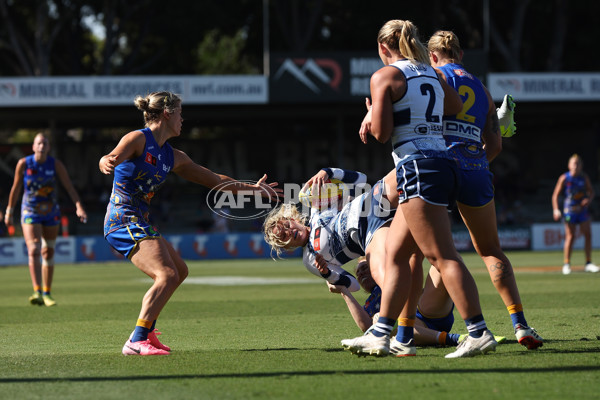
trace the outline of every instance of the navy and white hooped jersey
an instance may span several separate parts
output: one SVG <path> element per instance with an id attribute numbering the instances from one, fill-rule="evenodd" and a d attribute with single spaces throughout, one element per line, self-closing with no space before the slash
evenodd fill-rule
<path id="1" fill-rule="evenodd" d="M 392 136 L 393 154 L 396 166 L 411 160 L 421 158 L 448 158 L 445 141 L 443 137 L 443 129 L 442 122 L 444 103 L 444 92 L 436 72 L 430 65 L 415 63 L 405 59 L 389 65 L 400 70 L 406 78 L 406 92 L 402 98 L 393 103 L 393 115 L 394 127 Z"/>
<path id="2" fill-rule="evenodd" d="M 351 237 L 350 227 L 356 224 L 353 217 L 349 218 L 348 210 L 351 203 L 350 199 L 340 199 L 326 208 L 310 207 L 309 225 L 310 229 L 308 242 L 303 251 L 303 263 L 308 270 L 316 276 L 323 277 L 315 266 L 315 253 L 321 254 L 325 259 L 331 272 L 329 276 L 325 278 L 332 284 L 339 284 L 343 283 L 353 291 L 359 290 L 360 286 L 355 278 L 340 266 L 360 256 L 361 249 Z M 366 175 L 362 173 L 335 168 L 324 168 L 330 179 L 336 179 L 353 188 L 366 183 Z"/>
<path id="3" fill-rule="evenodd" d="M 312 208 L 309 222 L 310 229 L 309 240 L 303 251 L 303 261 L 307 269 L 312 273 L 318 276 L 322 276 L 315 266 L 315 257 L 318 252 L 325 260 L 333 274 L 324 278 L 333 284 L 343 284 L 353 291 L 359 290 L 360 285 L 352 275 L 343 269 L 342 265 L 363 255 L 375 231 L 385 223 L 393 218 L 395 210 L 386 209 L 380 202 L 383 191 L 382 187 L 383 183 L 379 181 L 371 191 L 362 194 L 343 206 L 341 210 L 334 208 L 321 210 Z M 365 174 L 359 174 L 360 178 L 366 180 Z M 335 178 L 347 183 L 358 183 L 345 181 L 341 178 Z M 340 281 L 340 276 L 348 279 Z"/>
<path id="4" fill-rule="evenodd" d="M 472 170 L 488 169 L 488 163 L 481 138 L 482 132 L 485 125 L 490 104 L 483 85 L 480 80 L 466 71 L 462 65 L 451 63 L 438 68 L 445 74 L 447 83 L 457 91 L 463 100 L 463 109 L 456 115 L 443 117 L 444 135 L 451 156 L 457 160 L 461 169 Z"/>
<path id="5" fill-rule="evenodd" d="M 105 218 L 104 229 L 104 235 L 130 224 L 141 222 L 149 223 L 149 204 L 155 193 L 163 184 L 168 174 L 172 170 L 174 163 L 173 151 L 170 144 L 166 143 L 161 147 L 156 142 L 149 127 L 141 130 L 145 136 L 146 142 L 142 154 L 137 158 L 124 161 L 115 168 L 114 175 L 113 187 Z"/>
<path id="6" fill-rule="evenodd" d="M 38 163 L 35 159 L 35 155 L 31 154 L 25 158 L 25 168 L 23 180 L 24 182 L 24 190 L 21 207 L 21 211 L 22 215 L 35 215 L 42 216 L 59 212 L 59 208 L 57 200 L 56 181 L 55 159 L 48 155 L 44 163 Z"/>

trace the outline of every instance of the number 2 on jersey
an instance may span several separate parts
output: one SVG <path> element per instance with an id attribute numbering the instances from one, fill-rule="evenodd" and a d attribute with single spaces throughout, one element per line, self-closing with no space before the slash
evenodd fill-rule
<path id="1" fill-rule="evenodd" d="M 460 85 L 458 91 L 459 95 L 462 97 L 467 96 L 463 104 L 463 108 L 456 116 L 457 119 L 472 123 L 476 122 L 475 121 L 476 117 L 468 114 L 468 112 L 475 103 L 475 94 L 472 88 L 465 85 Z"/>
<path id="2" fill-rule="evenodd" d="M 429 99 L 428 104 L 426 111 L 426 121 L 436 123 L 440 123 L 440 116 L 436 115 L 433 115 L 433 110 L 435 105 L 436 99 L 435 90 L 431 84 L 422 84 L 420 87 L 422 96 L 429 95 Z"/>

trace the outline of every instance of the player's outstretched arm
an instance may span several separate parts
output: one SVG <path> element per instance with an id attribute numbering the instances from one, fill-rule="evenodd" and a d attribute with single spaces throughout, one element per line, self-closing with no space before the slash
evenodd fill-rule
<path id="1" fill-rule="evenodd" d="M 277 187 L 279 183 L 275 182 L 268 183 L 266 174 L 261 177 L 255 184 L 251 184 L 239 181 L 226 175 L 216 173 L 192 161 L 189 156 L 182 151 L 173 148 L 174 156 L 174 166 L 173 171 L 182 178 L 194 183 L 196 183 L 211 189 L 222 185 L 222 189 L 234 193 L 245 191 L 259 192 L 262 197 L 273 199 L 282 196 L 283 190 Z"/>
<path id="2" fill-rule="evenodd" d="M 365 311 L 364 307 L 360 304 L 346 287 L 339 285 L 333 285 L 327 281 L 328 288 L 331 293 L 339 293 L 345 301 L 349 311 L 355 322 L 360 329 L 364 332 L 372 325 L 372 320 L 368 313 Z"/>

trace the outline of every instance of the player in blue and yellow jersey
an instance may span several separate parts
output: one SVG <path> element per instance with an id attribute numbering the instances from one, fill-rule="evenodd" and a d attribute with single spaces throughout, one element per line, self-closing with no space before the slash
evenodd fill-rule
<path id="1" fill-rule="evenodd" d="M 49 140 L 41 132 L 34 137 L 33 148 L 33 154 L 21 159 L 17 163 L 13 185 L 9 197 L 8 206 L 5 213 L 5 222 L 8 227 L 13 226 L 14 222 L 13 214 L 17 199 L 23 187 L 24 189 L 21 206 L 21 225 L 28 252 L 28 261 L 30 274 L 34 292 L 29 300 L 32 305 L 38 305 L 55 306 L 56 302 L 51 295 L 54 267 L 54 248 L 59 229 L 60 217 L 60 210 L 57 199 L 57 177 L 76 206 L 76 214 L 83 223 L 87 222 L 87 215 L 63 163 L 53 157 L 49 156 L 50 146 Z"/>
<path id="2" fill-rule="evenodd" d="M 599 272 L 600 268 L 592 263 L 591 256 L 592 245 L 591 238 L 591 220 L 589 210 L 589 206 L 594 196 L 594 191 L 588 176 L 583 170 L 583 162 L 581 158 L 578 154 L 574 154 L 569 158 L 568 165 L 568 171 L 564 173 L 559 177 L 552 195 L 553 216 L 554 220 L 558 221 L 563 218 L 565 228 L 564 257 L 564 263 L 562 272 L 566 275 L 571 273 L 571 269 L 570 260 L 577 227 L 578 225 L 581 233 L 584 237 L 584 247 L 586 262 L 584 269 L 585 272 Z M 562 214 L 559 205 L 559 196 L 564 196 Z"/>
<path id="3" fill-rule="evenodd" d="M 157 190 L 163 185 L 168 174 L 172 172 L 189 181 L 211 188 L 219 187 L 234 194 L 240 191 L 254 192 L 271 199 L 278 197 L 281 190 L 275 188 L 278 183 L 266 183 L 266 174 L 254 185 L 241 182 L 227 176 L 215 173 L 208 169 L 195 163 L 182 151 L 171 147 L 167 140 L 180 135 L 183 120 L 180 96 L 164 91 L 136 97 L 135 104 L 144 114 L 145 128 L 127 133 L 110 153 L 102 157 L 99 162 L 100 171 L 105 174 L 114 173 L 113 187 L 105 218 L 104 235 L 109 244 L 117 251 L 130 259 L 135 266 L 155 281 L 144 297 L 141 309 L 134 330 L 123 346 L 122 353 L 126 355 L 169 355 L 170 348 L 158 341 L 155 325 L 157 318 L 171 296 L 188 274 L 188 267 L 173 246 L 162 237 L 157 228 L 150 224 L 149 205 Z"/>
<path id="4" fill-rule="evenodd" d="M 489 92 L 479 79 L 467 71 L 461 63 L 463 54 L 457 35 L 450 31 L 438 31 L 429 39 L 428 46 L 431 64 L 442 72 L 447 83 L 457 91 L 463 100 L 462 110 L 456 115 L 443 116 L 444 136 L 450 155 L 458 162 L 461 178 L 457 199 L 458 209 L 470 233 L 475 249 L 484 261 L 494 286 L 502 298 L 509 312 L 516 337 L 521 344 L 529 349 L 535 349 L 543 345 L 543 340 L 534 329 L 529 327 L 525 318 L 519 292 L 511 263 L 501 248 L 498 235 L 494 197 L 493 177 L 488 164 L 502 151 L 502 137 L 495 105 Z M 504 100 L 509 101 L 508 95 Z"/>
<path id="5" fill-rule="evenodd" d="M 368 110 L 359 130 L 360 139 L 366 144 L 369 134 L 383 144 L 391 140 L 401 212 L 396 213 L 386 238 L 385 278 L 382 293 L 380 317 L 373 330 L 362 337 L 342 340 L 342 346 L 356 354 L 382 356 L 399 351 L 414 355 L 416 351 L 413 340 L 417 306 L 423 285 L 423 268 L 411 268 L 410 257 L 418 250 L 440 271 L 445 286 L 467 327 L 470 336 L 447 358 L 473 356 L 495 350 L 497 343 L 488 329 L 482 313 L 476 284 L 454 245 L 447 208 L 454 203 L 459 180 L 459 172 L 455 162 L 447 151 L 443 135 L 442 116 L 459 113 L 463 105 L 461 98 L 430 65 L 426 47 L 420 42 L 416 26 L 411 21 L 391 20 L 383 25 L 377 36 L 378 52 L 384 66 L 373 74 L 370 81 L 371 105 L 367 99 Z M 388 337 L 398 319 L 398 332 L 394 338 Z"/>

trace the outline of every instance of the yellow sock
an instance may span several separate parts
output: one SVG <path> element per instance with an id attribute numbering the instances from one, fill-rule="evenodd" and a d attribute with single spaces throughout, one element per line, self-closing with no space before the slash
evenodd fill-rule
<path id="1" fill-rule="evenodd" d="M 509 314 L 513 314 L 518 312 L 522 312 L 523 311 L 523 307 L 522 304 L 514 304 L 507 307 Z"/>
<path id="2" fill-rule="evenodd" d="M 140 326 L 145 328 L 150 329 L 152 325 L 152 321 L 150 321 L 142 319 L 138 319 L 136 325 L 136 326 Z"/>

